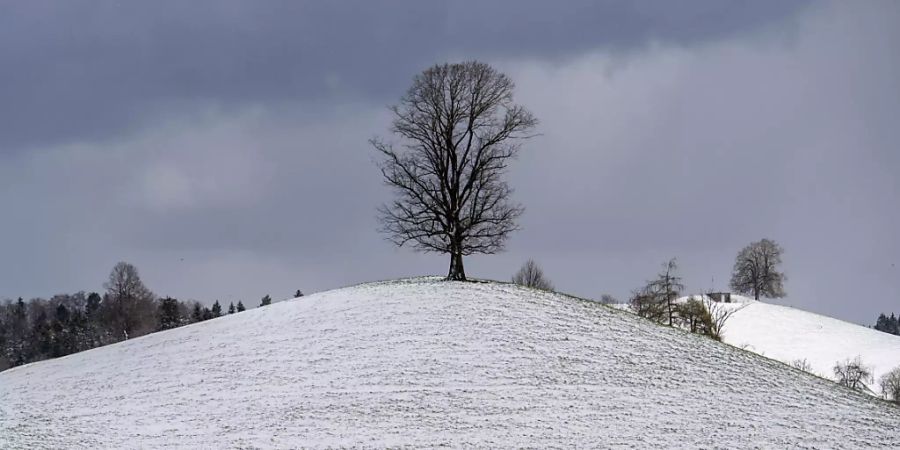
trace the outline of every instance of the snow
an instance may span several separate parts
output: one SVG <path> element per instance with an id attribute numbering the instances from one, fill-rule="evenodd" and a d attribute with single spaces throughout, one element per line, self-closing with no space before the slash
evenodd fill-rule
<path id="1" fill-rule="evenodd" d="M 745 298 L 739 298 L 740 305 L 721 303 L 723 307 L 737 309 L 725 326 L 723 340 L 728 343 L 789 364 L 796 360 L 806 359 L 814 373 L 827 378 L 833 378 L 833 368 L 836 362 L 854 358 L 859 356 L 864 364 L 871 367 L 875 382 L 868 385 L 875 394 L 880 394 L 879 378 L 888 371 L 900 366 L 900 337 L 848 322 L 790 307 L 772 304 Z"/>
<path id="2" fill-rule="evenodd" d="M 851 391 L 766 358 L 683 331 L 659 326 L 624 312 L 595 303 L 500 283 L 454 283 L 416 279 L 360 285 L 308 296 L 0 373 L 0 448 L 135 448 L 458 447 L 530 447 L 693 448 L 704 447 L 900 448 L 900 409 L 880 400 Z"/>

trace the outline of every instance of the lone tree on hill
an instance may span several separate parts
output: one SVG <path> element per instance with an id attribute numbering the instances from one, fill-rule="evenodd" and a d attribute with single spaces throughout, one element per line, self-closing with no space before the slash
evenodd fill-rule
<path id="1" fill-rule="evenodd" d="M 541 290 L 551 291 L 554 289 L 552 283 L 547 279 L 542 270 L 535 261 L 529 259 L 512 278 L 512 283 Z"/>
<path id="2" fill-rule="evenodd" d="M 394 115 L 391 131 L 401 139 L 397 147 L 376 138 L 370 142 L 384 158 L 379 165 L 386 184 L 393 188 L 397 198 L 379 209 L 380 222 L 390 241 L 399 246 L 410 244 L 418 250 L 451 254 L 447 280 L 466 280 L 462 257 L 476 253 L 491 254 L 501 251 L 508 234 L 517 229 L 516 221 L 524 209 L 508 200 L 512 191 L 502 177 L 511 159 L 516 156 L 522 140 L 532 136 L 531 131 L 537 124 L 536 118 L 522 106 L 513 103 L 514 84 L 508 77 L 485 63 L 471 61 L 462 63 L 436 65 L 417 75 L 408 91 L 391 110 Z"/>
<path id="3" fill-rule="evenodd" d="M 119 262 L 113 268 L 104 286 L 107 290 L 106 297 L 111 306 L 108 311 L 111 316 L 112 332 L 126 339 L 139 336 L 153 331 L 157 324 L 155 319 L 156 307 L 154 294 L 145 286 L 141 280 L 136 267 L 126 262 Z"/>
<path id="4" fill-rule="evenodd" d="M 259 306 L 261 307 L 270 305 L 272 302 L 272 301 L 271 297 L 267 294 L 261 300 L 261 302 Z"/>
<path id="5" fill-rule="evenodd" d="M 837 362 L 833 368 L 835 377 L 838 384 L 848 387 L 854 390 L 864 391 L 869 389 L 866 383 L 873 383 L 873 377 L 871 367 L 863 364 L 860 357 L 858 355 L 856 358 L 842 362 Z"/>
<path id="6" fill-rule="evenodd" d="M 767 238 L 760 241 L 751 243 L 739 252 L 736 259 L 730 284 L 731 288 L 736 292 L 742 294 L 752 294 L 757 301 L 761 296 L 769 298 L 779 298 L 785 296 L 783 283 L 786 279 L 785 273 L 780 272 L 778 267 L 781 263 L 781 256 L 784 250 L 775 242 Z"/>

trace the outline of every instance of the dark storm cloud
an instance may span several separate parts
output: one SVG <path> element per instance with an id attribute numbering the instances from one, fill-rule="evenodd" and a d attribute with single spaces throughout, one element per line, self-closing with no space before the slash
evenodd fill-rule
<path id="1" fill-rule="evenodd" d="M 202 102 L 231 107 L 257 102 L 264 103 L 344 97 L 381 102 L 391 101 L 404 87 L 413 73 L 447 55 L 466 57 L 528 57 L 561 59 L 592 48 L 631 49 L 655 41 L 690 44 L 745 32 L 789 18 L 804 7 L 805 1 L 756 2 L 703 0 L 685 3 L 646 1 L 579 1 L 565 3 L 480 1 L 454 2 L 252 2 L 248 1 L 170 2 L 5 2 L 0 15 L 0 154 L 27 147 L 69 142 L 89 142 L 126 134 L 179 110 L 189 109 Z"/>

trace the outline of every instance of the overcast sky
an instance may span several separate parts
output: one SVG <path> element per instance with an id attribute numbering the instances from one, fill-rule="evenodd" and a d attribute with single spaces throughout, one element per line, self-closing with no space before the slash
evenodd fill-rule
<path id="1" fill-rule="evenodd" d="M 388 135 L 387 106 L 397 101 L 416 73 L 435 63 L 480 59 L 507 73 L 517 84 L 516 99 L 540 118 L 539 137 L 529 141 L 508 175 L 526 212 L 505 253 L 466 259 L 469 276 L 506 280 L 527 257 L 537 259 L 560 291 L 597 298 L 605 292 L 624 299 L 672 257 L 678 257 L 688 290 L 726 289 L 735 254 L 749 242 L 769 237 L 783 245 L 788 295 L 782 303 L 870 325 L 881 311 L 900 311 L 900 26 L 900 2 L 623 1 L 554 2 L 348 2 L 0 2 L 0 299 L 99 289 L 116 261 L 135 263 L 152 291 L 185 299 L 257 302 L 265 293 L 277 298 L 371 280 L 446 272 L 449 258 L 394 248 L 376 232 L 375 208 L 391 196 L 380 180 L 368 138 Z"/>

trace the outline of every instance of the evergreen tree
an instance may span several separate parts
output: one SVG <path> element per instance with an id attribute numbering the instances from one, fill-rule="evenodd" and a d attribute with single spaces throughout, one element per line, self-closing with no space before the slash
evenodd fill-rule
<path id="1" fill-rule="evenodd" d="M 167 297 L 162 299 L 159 305 L 159 309 L 158 330 L 164 330 L 174 328 L 181 325 L 181 320 L 179 312 L 179 305 L 177 300 L 171 297 Z"/>
<path id="2" fill-rule="evenodd" d="M 233 302 L 231 302 L 228 309 L 228 314 L 234 314 L 235 312 L 235 307 Z"/>
<path id="3" fill-rule="evenodd" d="M 261 307 L 270 305 L 272 301 L 270 296 L 269 295 L 266 295 L 262 298 L 260 306 Z"/>
<path id="4" fill-rule="evenodd" d="M 14 305 L 13 305 L 7 332 L 7 343 L 6 352 L 8 361 L 13 365 L 20 365 L 30 361 L 29 350 L 31 336 L 28 329 L 27 310 L 27 306 L 20 296 Z"/>
<path id="5" fill-rule="evenodd" d="M 41 309 L 32 326 L 32 346 L 31 354 L 32 360 L 37 360 L 40 355 L 47 355 L 51 353 L 52 347 L 52 330 L 45 310 Z"/>
<path id="6" fill-rule="evenodd" d="M 214 318 L 213 314 L 210 308 L 204 307 L 203 306 L 201 320 L 209 320 L 213 318 Z"/>
<path id="7" fill-rule="evenodd" d="M 94 317 L 99 310 L 101 306 L 101 302 L 102 298 L 98 293 L 92 291 L 87 297 L 85 308 L 85 314 L 90 317 Z"/>
<path id="8" fill-rule="evenodd" d="M 216 318 L 221 316 L 222 314 L 222 309 L 220 304 L 218 300 L 216 300 L 213 305 L 211 311 L 212 318 Z"/>
<path id="9" fill-rule="evenodd" d="M 242 302 L 243 301 L 239 301 L 237 305 L 236 310 L 238 312 L 242 312 L 246 309 Z"/>
<path id="10" fill-rule="evenodd" d="M 198 322 L 204 320 L 203 317 L 203 313 L 201 305 L 199 303 L 195 303 L 194 306 L 192 314 L 192 321 L 194 322 Z"/>
<path id="11" fill-rule="evenodd" d="M 889 317 L 882 313 L 879 316 L 874 327 L 872 327 L 876 330 L 896 335 L 900 335 L 900 321 L 893 312 L 890 317 Z"/>

